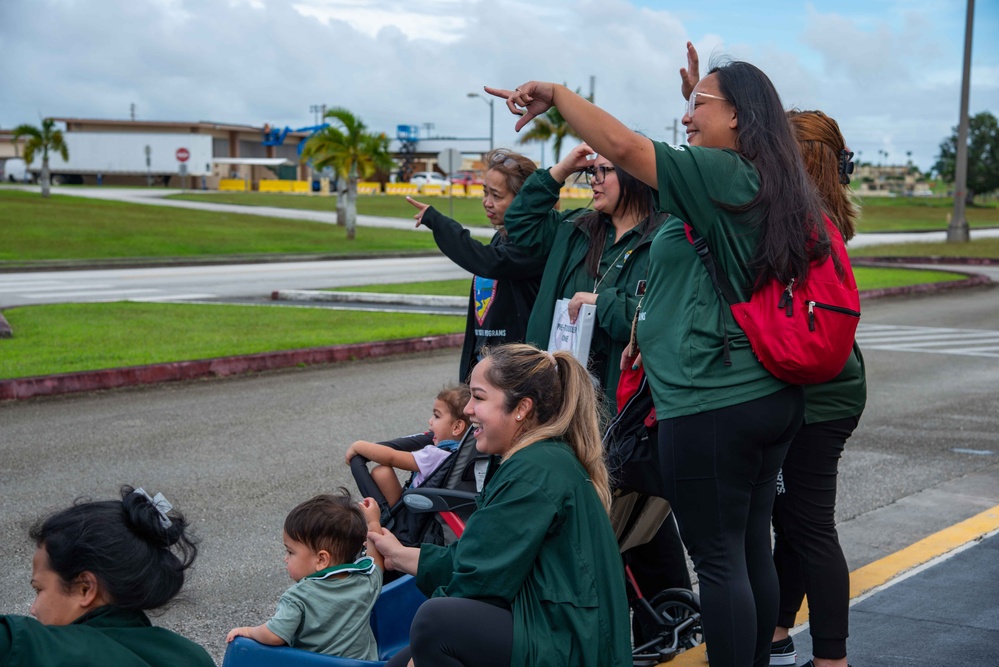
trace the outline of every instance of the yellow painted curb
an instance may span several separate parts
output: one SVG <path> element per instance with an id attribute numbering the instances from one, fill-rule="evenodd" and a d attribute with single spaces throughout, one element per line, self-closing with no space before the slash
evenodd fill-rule
<path id="1" fill-rule="evenodd" d="M 850 595 L 852 599 L 888 582 L 899 575 L 999 529 L 999 504 L 966 520 L 935 533 L 901 550 L 860 568 L 850 574 Z M 706 647 L 702 645 L 683 653 L 664 665 L 675 666 L 707 664 L 704 656 Z M 808 621 L 808 606 L 804 603 L 795 620 L 796 626 Z"/>

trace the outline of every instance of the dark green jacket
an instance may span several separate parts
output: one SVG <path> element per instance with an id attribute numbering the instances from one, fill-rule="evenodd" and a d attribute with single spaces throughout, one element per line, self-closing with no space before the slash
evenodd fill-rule
<path id="1" fill-rule="evenodd" d="M 562 298 L 571 298 L 575 293 L 577 272 L 585 272 L 585 258 L 591 242 L 589 234 L 578 225 L 581 217 L 593 211 L 586 209 L 575 209 L 563 212 L 552 210 L 559 198 L 560 184 L 552 178 L 548 170 L 540 168 L 530 176 L 505 214 L 505 226 L 511 242 L 536 256 L 547 258 L 540 288 L 527 327 L 527 341 L 545 350 L 549 340 L 555 302 Z M 610 262 L 616 259 L 597 288 L 597 325 L 591 345 L 591 355 L 605 355 L 606 360 L 598 370 L 600 382 L 608 398 L 613 401 L 620 374 L 619 361 L 624 348 L 629 341 L 632 321 L 640 299 L 637 292 L 639 282 L 646 279 L 649 261 L 649 248 L 654 232 L 641 234 L 636 229 L 621 238 L 627 249 L 617 246 L 605 252 L 605 261 Z M 597 239 L 598 243 L 605 244 L 607 239 Z"/>
<path id="2" fill-rule="evenodd" d="M 514 627 L 511 665 L 518 667 L 631 667 L 629 610 L 624 585 L 623 566 L 611 524 L 585 470 L 567 444 L 550 440 L 537 442 L 511 455 L 489 479 L 460 539 L 448 547 L 422 544 L 416 585 L 428 595 L 478 599 L 512 610 Z"/>
<path id="3" fill-rule="evenodd" d="M 153 627 L 145 613 L 106 606 L 86 614 L 67 626 L 53 626 L 43 625 L 33 618 L 13 615 L 0 617 L 0 667 L 164 667 L 214 667 L 214 661 L 201 646 L 165 628 Z"/>

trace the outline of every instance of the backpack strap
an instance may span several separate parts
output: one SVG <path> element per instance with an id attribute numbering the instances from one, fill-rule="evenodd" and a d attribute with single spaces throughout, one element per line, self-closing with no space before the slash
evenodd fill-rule
<path id="1" fill-rule="evenodd" d="M 724 318 L 725 304 L 731 305 L 740 302 L 726 274 L 718 268 L 705 239 L 688 223 L 684 223 L 686 233 L 698 257 L 706 269 L 719 300 L 719 323 L 722 328 L 724 365 L 731 366 L 731 362 L 728 336 Z"/>

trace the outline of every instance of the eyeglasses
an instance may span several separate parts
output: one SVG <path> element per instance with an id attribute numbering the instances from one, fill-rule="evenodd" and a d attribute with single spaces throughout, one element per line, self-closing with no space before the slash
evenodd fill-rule
<path id="1" fill-rule="evenodd" d="M 709 94 L 702 92 L 693 92 L 687 100 L 686 111 L 686 115 L 692 119 L 696 108 L 694 103 L 698 95 L 706 98 L 716 99 L 725 101 L 729 101 L 726 98 Z"/>
<path id="2" fill-rule="evenodd" d="M 584 172 L 587 183 L 596 184 L 602 184 L 606 179 L 608 173 L 612 173 L 615 171 L 615 167 L 611 166 L 592 166 L 585 169 Z"/>
<path id="3" fill-rule="evenodd" d="M 501 162 L 503 167 L 513 170 L 519 166 L 516 160 L 504 153 L 496 153 L 491 159 L 491 164 L 494 166 L 498 166 Z"/>

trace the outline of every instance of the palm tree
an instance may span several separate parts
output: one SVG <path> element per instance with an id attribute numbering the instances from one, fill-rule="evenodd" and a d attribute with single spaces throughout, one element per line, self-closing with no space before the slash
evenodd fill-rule
<path id="1" fill-rule="evenodd" d="M 360 179 L 369 177 L 378 170 L 391 171 L 393 164 L 389 150 L 389 138 L 383 133 L 376 134 L 367 131 L 366 125 L 356 116 L 344 108 L 333 108 L 324 115 L 330 120 L 330 124 L 309 138 L 304 146 L 301 157 L 302 162 L 310 159 L 315 169 L 333 168 L 338 177 L 337 225 L 346 226 L 347 240 L 355 239 L 357 183 Z"/>
<path id="2" fill-rule="evenodd" d="M 535 118 L 529 130 L 520 138 L 519 143 L 524 144 L 534 141 L 543 143 L 553 139 L 554 165 L 559 162 L 563 142 L 566 137 L 580 138 L 578 134 L 570 127 L 556 107 L 552 107 L 542 116 Z M 587 96 L 586 100 L 593 101 L 592 96 Z M 576 94 L 580 94 L 580 89 L 576 88 Z"/>
<path id="3" fill-rule="evenodd" d="M 12 137 L 16 152 L 17 142 L 23 137 L 27 137 L 24 146 L 23 158 L 27 167 L 34 159 L 35 155 L 38 151 L 42 151 L 42 166 L 40 180 L 42 196 L 47 198 L 50 194 L 49 151 L 57 152 L 64 161 L 68 161 L 68 150 L 65 143 L 62 131 L 54 128 L 55 121 L 51 119 L 43 119 L 41 129 L 27 124 L 22 124 L 14 128 Z"/>

